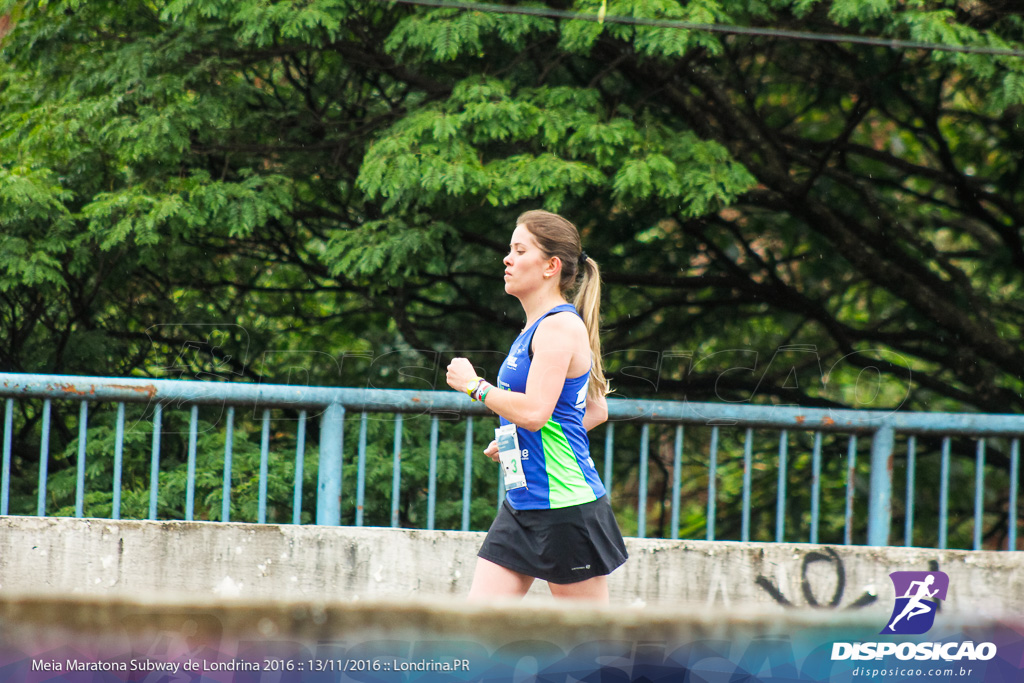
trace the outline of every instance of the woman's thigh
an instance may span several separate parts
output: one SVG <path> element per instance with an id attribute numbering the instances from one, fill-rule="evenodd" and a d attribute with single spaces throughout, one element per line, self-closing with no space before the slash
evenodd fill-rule
<path id="1" fill-rule="evenodd" d="M 526 594 L 534 581 L 534 577 L 522 574 L 489 561 L 478 557 L 471 587 L 468 598 L 472 600 L 510 598 L 521 598 Z"/>
<path id="2" fill-rule="evenodd" d="M 589 579 L 574 583 L 562 584 L 548 583 L 552 594 L 555 598 L 588 600 L 608 603 L 609 599 L 607 576 L 594 576 Z"/>

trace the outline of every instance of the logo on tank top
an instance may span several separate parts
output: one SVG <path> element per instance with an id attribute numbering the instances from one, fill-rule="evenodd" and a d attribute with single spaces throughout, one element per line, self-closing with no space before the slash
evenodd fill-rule
<path id="1" fill-rule="evenodd" d="M 581 411 L 585 409 L 589 382 L 589 376 L 587 380 L 583 385 L 577 395 L 575 405 L 574 404 L 575 409 Z"/>
<path id="2" fill-rule="evenodd" d="M 517 364 L 515 356 L 515 352 L 513 352 L 508 358 L 506 363 L 507 367 L 513 370 L 517 370 Z"/>

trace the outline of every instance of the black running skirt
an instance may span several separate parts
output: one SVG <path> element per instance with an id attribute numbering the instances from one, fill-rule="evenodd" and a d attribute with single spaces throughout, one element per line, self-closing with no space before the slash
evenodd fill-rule
<path id="1" fill-rule="evenodd" d="M 628 556 L 622 537 L 607 497 L 603 496 L 598 500 L 580 505 L 548 510 L 515 510 L 505 500 L 489 530 L 478 556 L 513 571 L 557 584 L 573 583 L 608 574 L 625 562 Z"/>

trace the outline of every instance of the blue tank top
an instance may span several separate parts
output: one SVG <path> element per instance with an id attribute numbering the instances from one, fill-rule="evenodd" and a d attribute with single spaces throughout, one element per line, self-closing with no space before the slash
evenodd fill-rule
<path id="1" fill-rule="evenodd" d="M 582 422 L 585 411 L 589 372 L 579 377 L 566 379 L 550 419 L 538 432 L 517 427 L 519 443 L 523 455 L 522 464 L 528 487 L 508 490 L 506 499 L 514 509 L 554 509 L 591 502 L 605 495 L 606 491 L 590 456 L 588 436 Z M 566 311 L 579 315 L 574 306 L 567 303 L 555 307 L 539 318 L 515 340 L 498 374 L 498 388 L 524 393 L 531 364 L 530 346 L 535 332 L 541 321 L 549 315 Z M 501 418 L 501 425 L 510 423 Z"/>

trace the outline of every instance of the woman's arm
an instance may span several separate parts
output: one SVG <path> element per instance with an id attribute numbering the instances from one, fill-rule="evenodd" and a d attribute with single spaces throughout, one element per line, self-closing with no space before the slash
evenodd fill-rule
<path id="1" fill-rule="evenodd" d="M 586 411 L 583 420 L 583 427 L 588 431 L 606 421 L 608 416 L 607 403 L 605 396 L 594 399 L 588 396 L 586 407 Z M 499 461 L 497 442 L 492 440 L 483 453 L 495 462 Z"/>
<path id="2" fill-rule="evenodd" d="M 588 395 L 586 403 L 586 411 L 583 420 L 583 427 L 588 431 L 606 421 L 608 416 L 607 402 L 605 396 L 601 396 L 595 399 Z"/>
<path id="3" fill-rule="evenodd" d="M 573 345 L 568 341 L 579 331 L 576 326 L 582 327 L 582 322 L 574 316 L 564 315 L 553 315 L 543 320 L 534 335 L 533 342 L 534 353 L 527 381 L 525 393 L 503 391 L 497 388 L 490 390 L 484 402 L 487 407 L 510 422 L 530 431 L 539 431 L 550 419 L 564 384 L 573 355 Z M 451 388 L 464 392 L 468 383 L 478 376 L 468 358 L 454 358 L 449 365 L 446 379 Z"/>

